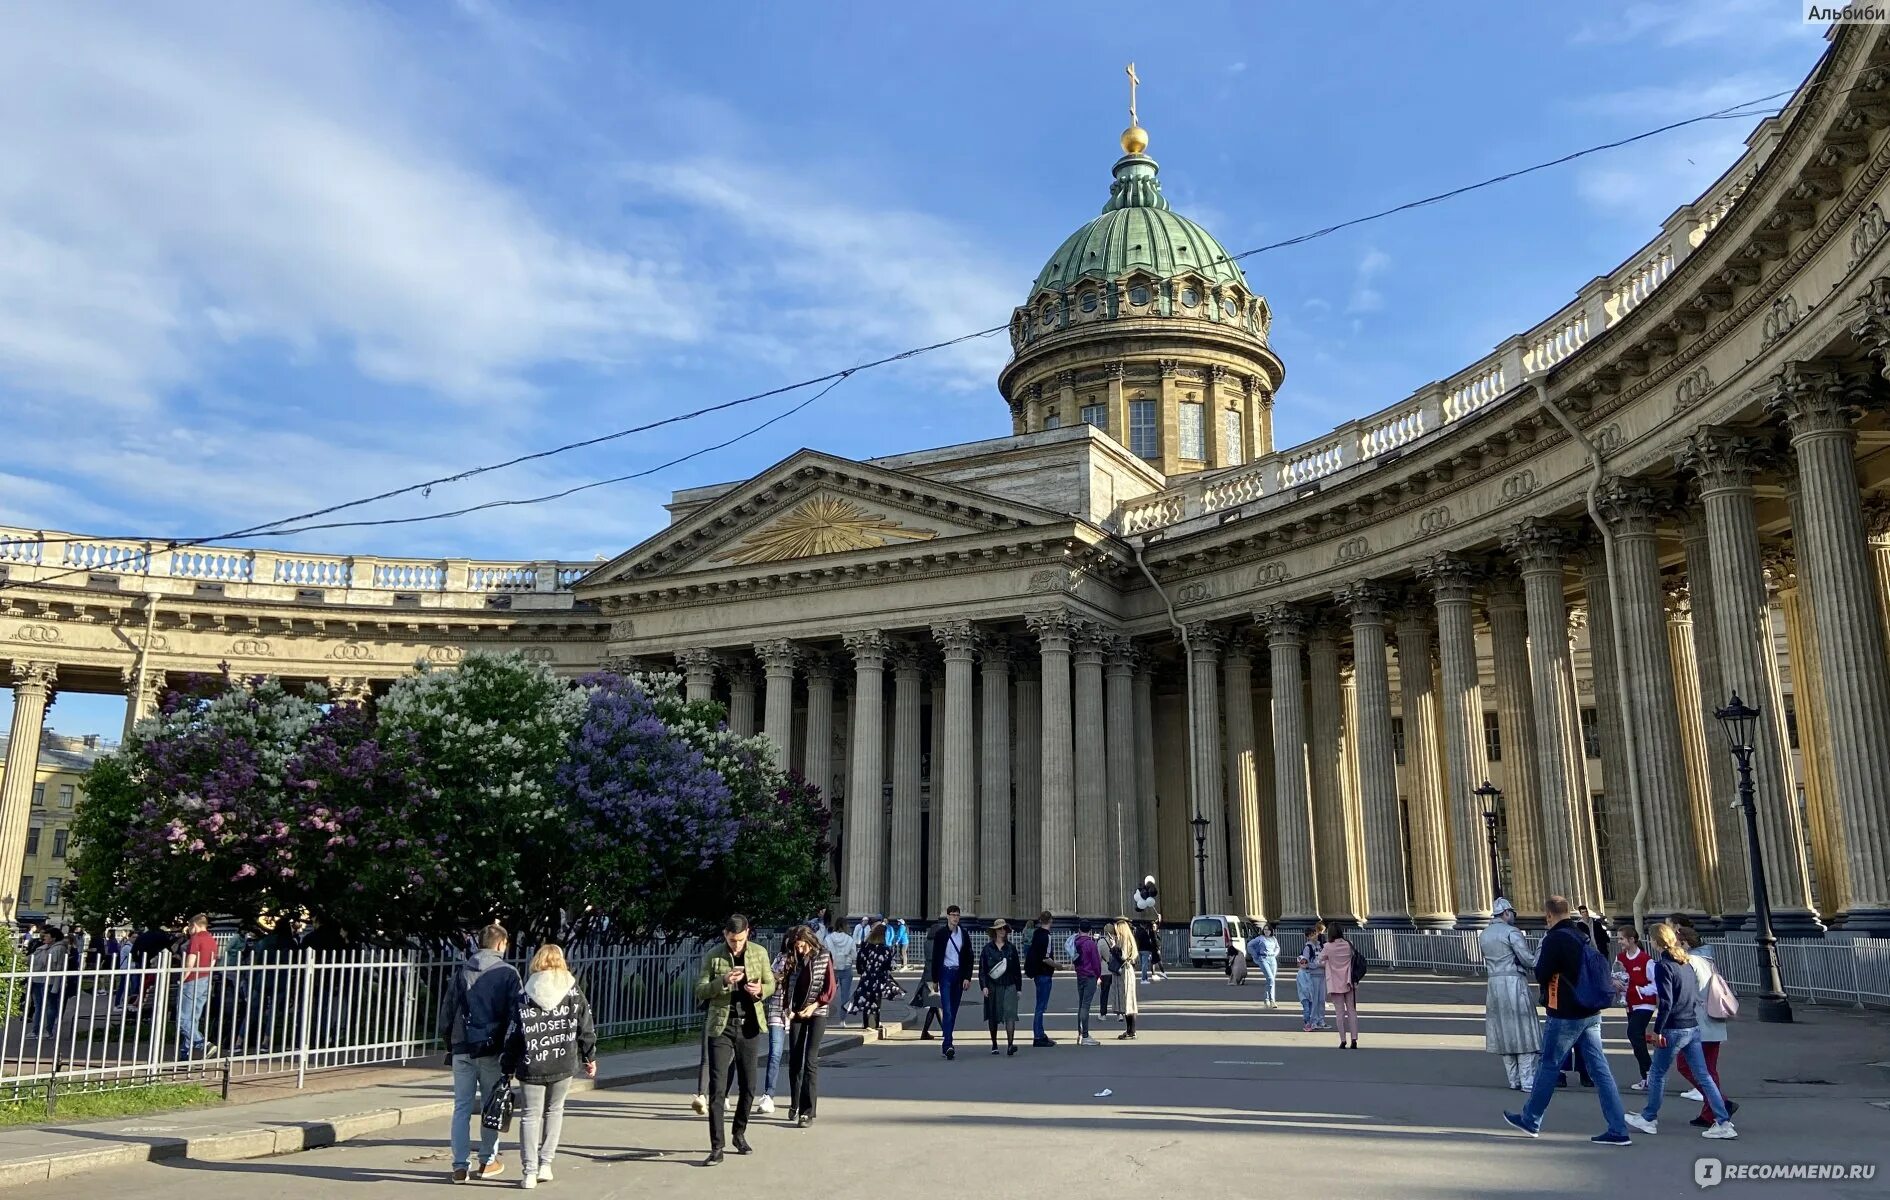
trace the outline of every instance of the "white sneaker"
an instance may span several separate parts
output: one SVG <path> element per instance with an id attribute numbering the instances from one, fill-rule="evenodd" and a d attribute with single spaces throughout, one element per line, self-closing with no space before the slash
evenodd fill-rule
<path id="1" fill-rule="evenodd" d="M 536 1179 L 540 1182 L 550 1182 L 554 1181 L 554 1177 L 551 1165 L 548 1161 L 540 1165 L 536 1174 Z"/>
<path id="2" fill-rule="evenodd" d="M 735 1111 L 737 1107 L 738 1097 L 732 1095 L 725 1098 L 725 1112 L 731 1113 Z"/>
<path id="3" fill-rule="evenodd" d="M 1099 1046 L 1100 1042 L 1092 1037 L 1085 1037 L 1080 1039 L 1079 1044 L 1085 1046 Z"/>
<path id="4" fill-rule="evenodd" d="M 1636 1114 L 1629 1113 L 1624 1116 L 1626 1123 L 1642 1133 L 1649 1135 L 1656 1135 L 1658 1131 L 1657 1126 L 1657 1121 L 1649 1121 Z"/>
<path id="5" fill-rule="evenodd" d="M 1693 1088 L 1681 1093 L 1680 1098 L 1687 1101 L 1699 1102 L 1703 1100 L 1703 1095 L 1697 1088 Z"/>
<path id="6" fill-rule="evenodd" d="M 1715 1140 L 1733 1140 L 1739 1137 L 1731 1122 L 1718 1122 L 1707 1129 L 1702 1134 L 1703 1138 Z"/>
<path id="7" fill-rule="evenodd" d="M 536 1176 L 529 1174 L 525 1174 L 521 1179 L 519 1185 L 522 1188 L 528 1190 L 535 1189 L 538 1181 Z"/>
<path id="8" fill-rule="evenodd" d="M 1629 1090 L 1635 1092 L 1646 1092 L 1648 1087 L 1647 1079 L 1642 1079 L 1635 1083 L 1631 1084 Z"/>
<path id="9" fill-rule="evenodd" d="M 708 1103 L 706 1095 L 702 1094 L 697 1094 L 693 1097 L 691 1106 L 693 1112 L 699 1115 L 706 1115 L 708 1111 Z"/>
<path id="10" fill-rule="evenodd" d="M 765 1115 L 772 1114 L 775 1110 L 775 1103 L 771 1095 L 766 1095 L 760 1098 L 758 1105 L 758 1112 Z"/>

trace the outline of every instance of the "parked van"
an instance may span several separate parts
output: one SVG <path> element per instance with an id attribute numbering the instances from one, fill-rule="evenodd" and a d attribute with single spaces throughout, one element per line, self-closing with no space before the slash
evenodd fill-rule
<path id="1" fill-rule="evenodd" d="M 1232 915 L 1218 914 L 1196 916 L 1191 923 L 1189 942 L 1189 958 L 1192 965 L 1199 968 L 1212 963 L 1225 967 L 1231 958 L 1236 945 L 1243 946 L 1250 933 L 1240 918 Z"/>

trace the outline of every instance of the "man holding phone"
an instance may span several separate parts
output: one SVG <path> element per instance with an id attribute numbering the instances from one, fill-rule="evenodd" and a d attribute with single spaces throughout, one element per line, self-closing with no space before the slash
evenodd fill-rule
<path id="1" fill-rule="evenodd" d="M 767 951 L 750 940 L 747 918 L 735 913 L 724 922 L 722 942 L 706 954 L 695 988 L 696 999 L 706 1003 L 705 1032 L 709 1062 L 709 1112 L 711 1151 L 704 1165 L 712 1166 L 723 1162 L 725 1139 L 724 1123 L 729 1070 L 733 1064 L 739 1090 L 731 1141 L 738 1154 L 752 1153 L 745 1134 L 754 1097 L 754 1078 L 759 1040 L 766 1027 L 763 1006 L 777 987 Z"/>

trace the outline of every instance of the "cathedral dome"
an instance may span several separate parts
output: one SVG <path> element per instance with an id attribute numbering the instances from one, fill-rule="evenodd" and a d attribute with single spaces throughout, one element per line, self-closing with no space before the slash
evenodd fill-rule
<path id="1" fill-rule="evenodd" d="M 1139 270 L 1160 281 L 1191 274 L 1211 284 L 1247 285 L 1243 274 L 1218 241 L 1201 226 L 1173 211 L 1161 191 L 1156 161 L 1144 154 L 1131 153 L 1117 161 L 1109 199 L 1102 213 L 1067 238 L 1044 266 L 1031 289 L 1032 298 L 1047 290 L 1061 291 L 1084 279 L 1113 281 Z"/>

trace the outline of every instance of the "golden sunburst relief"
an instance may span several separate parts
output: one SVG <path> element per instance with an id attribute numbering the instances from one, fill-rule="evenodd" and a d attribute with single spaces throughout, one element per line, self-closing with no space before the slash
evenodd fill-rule
<path id="1" fill-rule="evenodd" d="M 936 531 L 906 528 L 897 521 L 869 512 L 852 501 L 835 497 L 819 497 L 803 502 L 769 526 L 739 541 L 730 552 L 713 561 L 742 565 L 785 560 L 878 547 L 898 541 L 923 541 L 937 537 Z"/>

